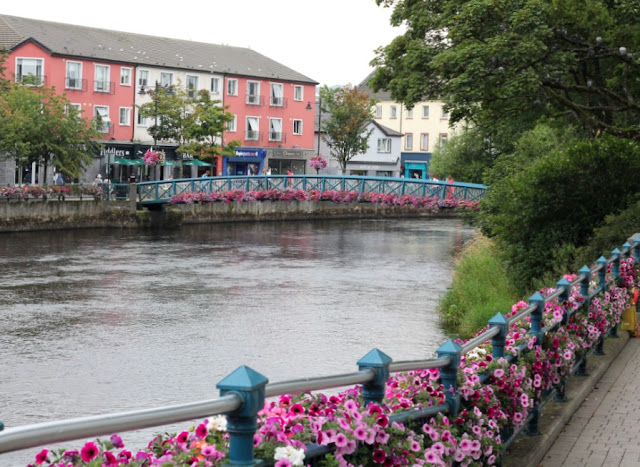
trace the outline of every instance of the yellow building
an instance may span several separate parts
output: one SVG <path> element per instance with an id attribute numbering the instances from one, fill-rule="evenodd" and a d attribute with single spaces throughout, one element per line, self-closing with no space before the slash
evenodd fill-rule
<path id="1" fill-rule="evenodd" d="M 426 101 L 417 103 L 412 109 L 407 109 L 404 105 L 393 100 L 389 92 L 381 91 L 375 94 L 367 84 L 373 73 L 358 85 L 359 90 L 366 92 L 377 101 L 374 113 L 374 120 L 381 125 L 403 134 L 402 140 L 401 163 L 401 173 L 406 177 L 421 178 L 425 179 L 430 178 L 429 164 L 433 150 L 437 147 L 444 144 L 458 129 L 449 127 L 449 115 L 444 109 L 444 101 Z"/>

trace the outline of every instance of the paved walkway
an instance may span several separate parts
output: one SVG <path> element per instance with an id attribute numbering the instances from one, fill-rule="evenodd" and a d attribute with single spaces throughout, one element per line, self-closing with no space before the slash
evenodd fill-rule
<path id="1" fill-rule="evenodd" d="M 632 338 L 627 343 L 616 358 L 612 361 L 604 374 L 573 415 L 542 460 L 540 465 L 544 467 L 575 466 L 587 466 L 591 467 L 608 466 L 635 467 L 640 466 L 640 339 Z"/>

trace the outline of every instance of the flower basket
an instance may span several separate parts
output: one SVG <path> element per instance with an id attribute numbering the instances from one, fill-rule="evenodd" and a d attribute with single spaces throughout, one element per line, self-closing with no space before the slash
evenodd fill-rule
<path id="1" fill-rule="evenodd" d="M 162 151 L 153 151 L 152 149 L 148 149 L 143 156 L 143 160 L 146 165 L 151 166 L 155 166 L 164 163 L 165 159 L 165 153 Z"/>

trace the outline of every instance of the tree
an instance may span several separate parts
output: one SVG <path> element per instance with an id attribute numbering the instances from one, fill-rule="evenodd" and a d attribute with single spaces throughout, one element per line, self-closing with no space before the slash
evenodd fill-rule
<path id="1" fill-rule="evenodd" d="M 450 138 L 444 146 L 437 148 L 433 153 L 430 165 L 430 171 L 443 181 L 447 176 L 451 176 L 456 180 L 472 183 L 484 183 L 483 176 L 485 169 L 491 166 L 497 156 L 482 134 L 476 129 L 472 128 Z"/>
<path id="2" fill-rule="evenodd" d="M 357 155 L 366 151 L 368 147 L 368 138 L 373 130 L 366 131 L 365 127 L 367 122 L 373 118 L 373 107 L 375 102 L 368 94 L 361 92 L 356 86 L 347 85 L 343 87 L 332 89 L 325 85 L 320 91 L 321 105 L 321 112 L 328 113 L 329 117 L 322 121 L 322 128 L 327 136 L 322 138 L 328 143 L 331 156 L 337 160 L 344 175 L 347 162 Z"/>
<path id="3" fill-rule="evenodd" d="M 96 150 L 96 144 L 93 140 L 99 136 L 93 126 L 93 122 L 83 118 L 77 110 L 71 107 L 65 96 L 57 94 L 55 88 L 8 83 L 0 95 L 0 157 L 7 159 L 15 159 L 19 167 L 28 163 L 35 163 L 44 166 L 44 173 L 42 179 L 46 181 L 49 166 L 53 165 L 60 172 L 73 177 L 79 177 L 86 165 L 91 162 Z"/>
<path id="4" fill-rule="evenodd" d="M 636 0 L 559 0 L 551 1 L 529 0 L 376 0 L 377 4 L 394 8 L 391 21 L 393 25 L 407 24 L 406 32 L 378 51 L 372 64 L 378 68 L 370 84 L 375 90 L 388 89 L 394 99 L 404 102 L 408 107 L 424 99 L 445 99 L 451 114 L 451 123 L 467 120 L 477 126 L 489 129 L 506 122 L 522 119 L 536 119 L 543 115 L 566 118 L 575 122 L 592 137 L 604 132 L 625 138 L 640 139 L 640 36 L 640 8 Z"/>
<path id="5" fill-rule="evenodd" d="M 169 140 L 177 141 L 181 145 L 187 141 L 187 128 L 189 124 L 191 109 L 191 102 L 185 89 L 179 84 L 171 87 L 157 86 L 151 90 L 152 100 L 139 106 L 139 112 L 142 117 L 152 119 L 153 124 L 148 127 L 147 131 L 156 141 Z"/>

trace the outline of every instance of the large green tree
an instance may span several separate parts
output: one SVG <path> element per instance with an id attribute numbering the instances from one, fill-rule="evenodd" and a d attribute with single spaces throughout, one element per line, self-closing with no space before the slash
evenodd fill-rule
<path id="1" fill-rule="evenodd" d="M 347 162 L 357 155 L 365 152 L 368 147 L 368 139 L 372 130 L 367 131 L 365 127 L 368 121 L 373 118 L 373 109 L 375 102 L 368 94 L 361 91 L 355 86 L 348 85 L 332 89 L 325 85 L 320 89 L 321 107 L 320 112 L 330 115 L 321 121 L 322 129 L 326 134 L 323 138 L 329 147 L 331 156 L 337 160 L 344 175 Z"/>
<path id="2" fill-rule="evenodd" d="M 46 181 L 48 169 L 52 166 L 59 171 L 72 177 L 78 177 L 92 160 L 96 150 L 94 141 L 99 135 L 94 128 L 93 122 L 82 117 L 78 111 L 70 106 L 66 96 L 58 94 L 54 88 L 6 82 L 0 93 L 0 158 L 17 160 L 18 166 L 34 162 L 44 167 L 42 180 Z"/>
<path id="3" fill-rule="evenodd" d="M 604 132 L 631 139 L 640 139 L 640 3 L 635 0 L 377 0 L 377 4 L 393 8 L 392 25 L 406 24 L 406 32 L 378 51 L 372 63 L 378 68 L 370 84 L 375 90 L 388 89 L 395 99 L 409 106 L 422 100 L 445 99 L 449 108 L 452 123 L 468 120 L 491 135 L 492 128 L 511 122 L 534 120 L 539 116 L 563 116 L 575 122 L 593 137 Z"/>

